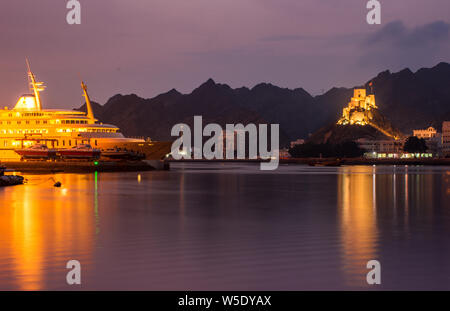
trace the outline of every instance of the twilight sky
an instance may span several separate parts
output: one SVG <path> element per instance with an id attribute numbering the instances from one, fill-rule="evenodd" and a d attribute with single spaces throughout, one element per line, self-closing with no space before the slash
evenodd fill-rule
<path id="1" fill-rule="evenodd" d="M 82 100 L 79 84 L 79 75 L 87 82 L 92 99 L 103 104 L 112 95 L 134 93 L 143 97 L 151 97 L 174 88 L 184 93 L 189 92 L 211 77 L 217 82 L 228 84 L 233 87 L 252 86 L 262 81 L 290 88 L 302 87 L 315 95 L 334 86 L 352 86 L 364 83 L 382 70 L 398 71 L 406 67 L 416 70 L 421 67 L 431 67 L 442 61 L 450 62 L 450 0 L 382 0 L 382 25 L 371 26 L 366 23 L 366 0 L 116 0 L 79 0 L 82 7 L 82 25 L 70 25 L 66 24 L 66 0 L 2 0 L 0 6 L 0 91 L 2 96 L 0 105 L 12 107 L 21 94 L 27 92 L 25 58 L 29 58 L 34 72 L 48 87 L 43 94 L 44 108 L 71 108 L 79 106 Z"/>

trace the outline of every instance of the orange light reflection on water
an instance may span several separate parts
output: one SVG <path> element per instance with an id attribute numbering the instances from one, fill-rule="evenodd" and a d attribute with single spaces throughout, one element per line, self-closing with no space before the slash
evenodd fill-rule
<path id="1" fill-rule="evenodd" d="M 342 251 L 343 271 L 349 286 L 359 286 L 364 285 L 366 275 L 368 271 L 366 265 L 369 260 L 377 259 L 377 245 L 378 233 L 376 223 L 376 214 L 377 210 L 376 201 L 376 178 L 375 169 L 371 167 L 344 167 L 342 174 L 338 174 L 338 212 L 340 220 L 340 227 Z"/>
<path id="2" fill-rule="evenodd" d="M 50 175 L 27 176 L 30 184 L 2 189 L 0 195 L 1 200 L 0 209 L 0 260 L 6 264 L 7 274 L 11 275 L 11 285 L 13 289 L 28 290 L 38 290 L 44 288 L 44 271 L 50 267 L 62 270 L 60 284 L 64 286 L 65 264 L 70 259 L 87 259 L 90 255 L 92 247 L 91 242 L 96 219 L 93 211 L 95 193 L 94 188 L 94 178 L 90 175 L 56 175 L 56 178 L 62 182 L 63 188 L 54 188 Z M 87 195 L 81 196 L 75 195 L 80 191 L 85 191 Z"/>

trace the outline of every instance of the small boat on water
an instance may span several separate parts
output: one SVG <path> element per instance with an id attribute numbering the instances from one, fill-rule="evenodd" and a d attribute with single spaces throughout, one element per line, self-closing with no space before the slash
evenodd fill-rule
<path id="1" fill-rule="evenodd" d="M 57 154 L 56 150 L 54 149 L 49 149 L 46 145 L 42 144 L 34 144 L 34 145 L 28 148 L 15 150 L 15 152 L 21 156 L 21 160 L 27 159 L 46 160 L 51 159 L 55 159 Z"/>
<path id="2" fill-rule="evenodd" d="M 59 154 L 62 159 L 82 159 L 91 160 L 100 158 L 101 153 L 100 149 L 96 149 L 91 146 L 92 145 L 86 144 L 80 144 L 69 149 L 65 149 L 59 150 Z"/>
<path id="3" fill-rule="evenodd" d="M 2 166 L 0 166 L 0 187 L 7 186 L 11 186 L 16 185 L 23 184 L 24 180 L 24 177 L 20 176 L 10 175 L 4 175 L 5 170 L 6 172 L 6 167 Z"/>
<path id="4" fill-rule="evenodd" d="M 5 176 L 0 176 L 0 187 L 6 186 L 10 186 L 23 184 L 24 180 L 24 177 L 20 176 L 8 175 L 3 175 Z"/>
<path id="5" fill-rule="evenodd" d="M 327 160 L 313 161 L 308 163 L 309 166 L 322 167 L 333 167 L 341 166 L 342 163 L 341 162 L 338 158 L 337 160 Z"/>

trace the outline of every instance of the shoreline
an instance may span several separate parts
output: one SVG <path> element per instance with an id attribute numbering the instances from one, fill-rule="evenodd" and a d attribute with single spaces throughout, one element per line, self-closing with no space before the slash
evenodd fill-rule
<path id="1" fill-rule="evenodd" d="M 279 164 L 301 164 L 316 165 L 327 164 L 327 162 L 334 162 L 338 165 L 331 165 L 329 166 L 350 165 L 418 165 L 441 166 L 450 166 L 450 158 L 426 159 L 377 159 L 355 158 L 340 158 L 342 159 L 334 158 L 294 158 L 290 159 L 281 159 Z"/>
<path id="2" fill-rule="evenodd" d="M 317 165 L 337 166 L 344 165 L 415 165 L 446 166 L 450 166 L 450 158 L 424 159 L 376 159 L 354 158 L 280 158 L 279 163 L 282 164 L 292 164 Z M 216 159 L 212 160 L 202 159 L 183 159 L 181 160 L 166 160 L 171 163 L 259 163 L 265 161 L 260 159 Z M 336 165 L 328 165 L 332 163 Z"/>

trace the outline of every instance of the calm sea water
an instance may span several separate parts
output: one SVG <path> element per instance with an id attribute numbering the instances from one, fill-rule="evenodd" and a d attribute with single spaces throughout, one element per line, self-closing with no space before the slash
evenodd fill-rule
<path id="1" fill-rule="evenodd" d="M 367 261 L 375 259 L 381 262 L 382 285 L 374 288 L 389 289 L 450 289 L 450 167 L 367 166 L 331 168 L 318 168 L 295 165 L 280 166 L 276 172 L 262 172 L 255 164 L 175 164 L 169 172 L 27 175 L 28 185 L 0 189 L 0 290 L 69 290 L 75 288 L 66 285 L 66 262 L 73 259 L 80 260 L 82 267 L 82 286 L 75 289 L 154 290 L 297 290 L 320 289 L 372 289 L 366 284 Z M 53 188 L 54 179 L 62 182 L 63 188 Z"/>

